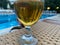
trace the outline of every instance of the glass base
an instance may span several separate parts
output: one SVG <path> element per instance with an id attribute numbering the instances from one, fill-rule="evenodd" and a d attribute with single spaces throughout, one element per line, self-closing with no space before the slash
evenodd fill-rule
<path id="1" fill-rule="evenodd" d="M 19 41 L 20 45 L 37 45 L 38 41 L 37 39 L 30 35 L 23 35 L 21 36 Z"/>

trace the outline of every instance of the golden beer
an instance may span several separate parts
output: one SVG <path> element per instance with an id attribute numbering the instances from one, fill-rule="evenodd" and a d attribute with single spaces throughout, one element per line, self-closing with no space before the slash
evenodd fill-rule
<path id="1" fill-rule="evenodd" d="M 18 17 L 19 22 L 20 22 L 25 26 L 29 26 L 37 22 L 39 18 L 39 16 L 40 18 L 43 11 L 43 2 L 35 1 L 30 1 L 28 2 L 16 2 L 14 5 L 16 12 L 16 13 Z"/>

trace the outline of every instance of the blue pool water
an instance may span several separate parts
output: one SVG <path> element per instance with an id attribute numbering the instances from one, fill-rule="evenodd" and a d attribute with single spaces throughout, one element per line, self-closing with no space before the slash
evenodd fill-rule
<path id="1" fill-rule="evenodd" d="M 12 26 L 16 26 L 19 25 L 18 21 L 17 20 L 17 16 L 15 14 L 5 15 L 1 15 L 0 13 L 0 30 L 3 29 L 8 28 Z M 41 19 L 45 19 L 44 18 L 53 16 L 55 15 L 44 15 L 44 13 L 41 17 Z"/>
<path id="2" fill-rule="evenodd" d="M 46 19 L 44 18 L 55 16 L 53 14 L 49 15 L 43 14 L 40 19 Z"/>
<path id="3" fill-rule="evenodd" d="M 18 21 L 17 20 L 17 16 L 15 14 L 7 15 L 1 15 L 0 13 L 0 30 L 3 29 L 8 28 L 12 26 L 16 26 L 19 25 Z"/>

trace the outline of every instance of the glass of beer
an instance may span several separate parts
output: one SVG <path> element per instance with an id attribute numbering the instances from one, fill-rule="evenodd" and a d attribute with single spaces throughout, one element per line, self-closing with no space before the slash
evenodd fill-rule
<path id="1" fill-rule="evenodd" d="M 44 6 L 44 0 L 16 0 L 14 4 L 15 11 L 17 15 L 18 18 L 17 18 L 19 22 L 23 24 L 26 30 L 26 33 L 20 37 L 20 45 L 37 45 L 38 41 L 39 40 L 34 37 L 36 36 L 33 36 L 31 29 L 30 29 L 32 25 L 33 25 L 38 21 L 42 14 Z M 23 30 L 22 29 L 22 31 L 23 31 Z"/>

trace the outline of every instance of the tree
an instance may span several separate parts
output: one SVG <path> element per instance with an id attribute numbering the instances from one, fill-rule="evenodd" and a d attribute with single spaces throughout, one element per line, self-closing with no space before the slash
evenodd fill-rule
<path id="1" fill-rule="evenodd" d="M 0 7 L 5 8 L 3 9 L 7 9 L 7 6 L 8 0 L 0 0 Z"/>
<path id="2" fill-rule="evenodd" d="M 55 11 L 60 12 L 60 0 L 45 0 L 45 10 L 47 10 L 47 7 L 51 7 L 50 11 L 51 10 L 57 10 Z M 56 9 L 56 7 L 59 7 L 59 9 Z"/>

